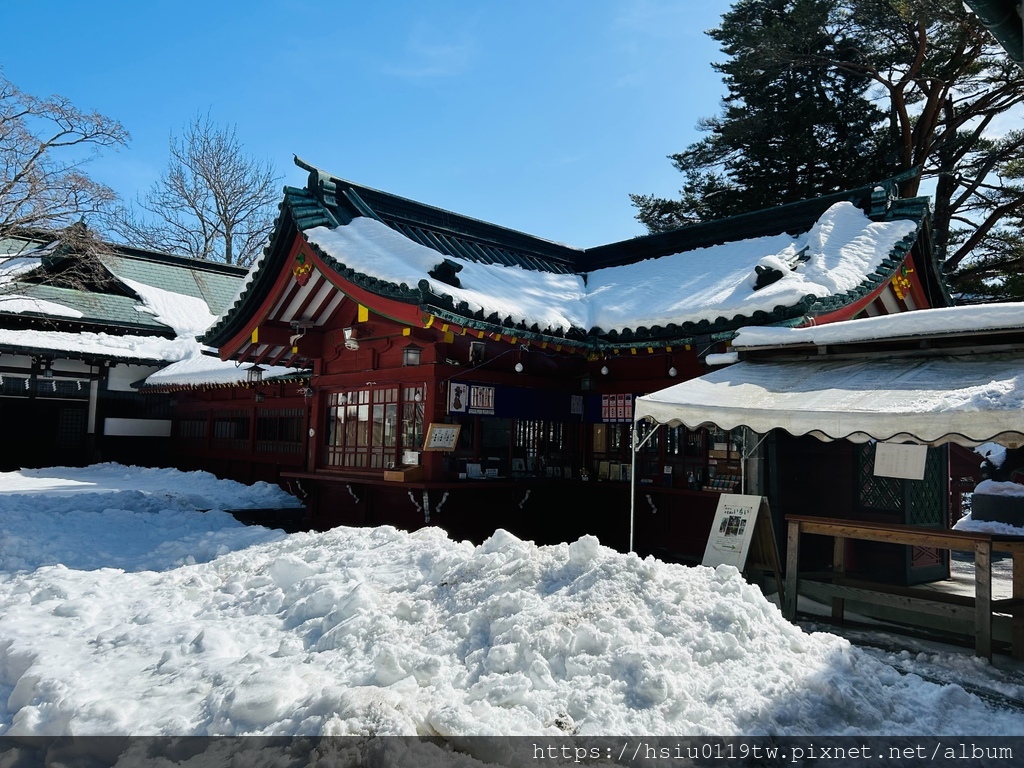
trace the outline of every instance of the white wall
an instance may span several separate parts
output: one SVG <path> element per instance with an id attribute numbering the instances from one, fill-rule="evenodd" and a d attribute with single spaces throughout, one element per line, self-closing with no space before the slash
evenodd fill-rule
<path id="1" fill-rule="evenodd" d="M 115 418 L 109 417 L 104 420 L 104 436 L 133 436 L 156 437 L 169 437 L 171 433 L 171 420 L 122 418 Z"/>
<path id="2" fill-rule="evenodd" d="M 115 391 L 133 392 L 137 390 L 130 385 L 145 378 L 160 369 L 158 366 L 151 366 L 124 364 L 117 364 L 108 370 L 108 390 Z"/>

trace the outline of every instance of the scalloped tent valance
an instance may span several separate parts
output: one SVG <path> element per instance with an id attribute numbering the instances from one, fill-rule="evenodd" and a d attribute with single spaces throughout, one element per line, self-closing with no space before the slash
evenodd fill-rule
<path id="1" fill-rule="evenodd" d="M 725 429 L 745 426 L 760 434 L 781 428 L 794 435 L 812 435 L 824 440 L 846 439 L 855 442 L 878 440 L 935 445 L 950 442 L 971 446 L 991 441 L 1014 447 L 1024 446 L 1024 354 L 1012 354 L 786 362 L 745 361 L 637 399 L 634 420 L 649 419 L 661 424 L 694 428 L 713 425 Z"/>

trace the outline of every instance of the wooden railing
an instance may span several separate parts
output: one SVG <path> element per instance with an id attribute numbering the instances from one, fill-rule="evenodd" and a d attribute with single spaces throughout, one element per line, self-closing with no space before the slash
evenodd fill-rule
<path id="1" fill-rule="evenodd" d="M 826 581 L 826 591 L 832 596 L 832 617 L 837 621 L 843 620 L 845 598 L 954 618 L 970 618 L 973 613 L 976 654 L 992 658 L 992 617 L 994 612 L 1011 615 L 1012 656 L 1024 660 L 1024 538 L 983 533 L 788 515 L 788 541 L 784 614 L 791 621 L 796 617 L 799 582 L 799 547 L 801 534 L 814 534 L 834 537 L 832 570 Z M 975 561 L 974 597 L 924 589 L 848 579 L 845 570 L 845 542 L 848 538 L 973 553 Z M 992 600 L 991 556 L 994 551 L 1012 555 L 1012 598 Z"/>

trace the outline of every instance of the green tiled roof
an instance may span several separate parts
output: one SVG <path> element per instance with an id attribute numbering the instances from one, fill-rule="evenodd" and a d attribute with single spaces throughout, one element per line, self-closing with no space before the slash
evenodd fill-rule
<path id="1" fill-rule="evenodd" d="M 0 237 L 0 256 L 14 254 L 22 254 L 29 249 L 41 246 L 44 242 L 28 237 Z"/>
<path id="2" fill-rule="evenodd" d="M 158 322 L 151 314 L 135 310 L 142 303 L 137 298 L 107 293 L 89 292 L 48 285 L 21 283 L 16 288 L 17 295 L 29 297 L 62 305 L 82 313 L 82 318 L 74 318 L 74 322 L 114 326 L 135 332 L 148 331 L 162 334 L 170 329 Z M 21 312 L 17 314 L 24 315 L 35 314 Z"/>
<path id="3" fill-rule="evenodd" d="M 222 265 L 197 260 L 168 257 L 160 258 L 130 256 L 117 254 L 100 257 L 104 264 L 114 276 L 153 286 L 176 293 L 204 300 L 214 314 L 219 314 L 226 308 L 237 292 L 243 274 L 237 269 L 225 272 Z"/>
<path id="4" fill-rule="evenodd" d="M 572 247 L 430 206 L 334 177 L 296 158 L 296 164 L 310 172 L 309 189 L 319 204 L 327 210 L 335 223 L 328 226 L 348 223 L 358 215 L 378 219 L 415 242 L 448 256 L 488 264 L 514 265 L 527 269 L 561 273 L 577 272 L 583 251 Z M 310 228 L 300 224 L 302 230 Z"/>
<path id="5" fill-rule="evenodd" d="M 111 244 L 111 251 L 97 257 L 107 276 L 99 279 L 81 278 L 82 287 L 68 287 L 59 280 L 60 269 L 65 259 L 74 257 L 63 254 L 50 255 L 45 261 L 41 271 L 54 270 L 51 277 L 27 273 L 5 288 L 8 293 L 60 304 L 81 313 L 81 317 L 71 317 L 41 312 L 4 312 L 0 303 L 0 323 L 6 326 L 26 326 L 45 318 L 48 325 L 122 333 L 138 333 L 174 337 L 174 331 L 150 314 L 136 309 L 144 303 L 123 280 L 129 280 L 162 289 L 170 292 L 203 300 L 215 315 L 226 309 L 237 293 L 248 270 L 243 268 Z"/>

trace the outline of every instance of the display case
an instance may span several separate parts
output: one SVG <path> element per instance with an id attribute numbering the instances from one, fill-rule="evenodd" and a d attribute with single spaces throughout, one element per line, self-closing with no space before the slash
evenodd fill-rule
<path id="1" fill-rule="evenodd" d="M 707 469 L 704 481 L 701 486 L 701 490 L 720 492 L 739 492 L 742 478 L 742 443 L 738 430 L 729 431 L 715 428 L 707 431 Z"/>
<path id="2" fill-rule="evenodd" d="M 639 485 L 651 485 L 682 490 L 724 492 L 739 492 L 742 481 L 742 430 L 690 429 L 684 426 L 657 428 L 647 422 L 640 422 L 638 440 L 643 442 L 651 430 L 658 429 L 636 452 L 636 480 Z M 593 476 L 600 481 L 624 481 L 630 477 L 628 469 L 633 459 L 630 449 L 632 424 L 600 424 L 593 427 Z"/>

